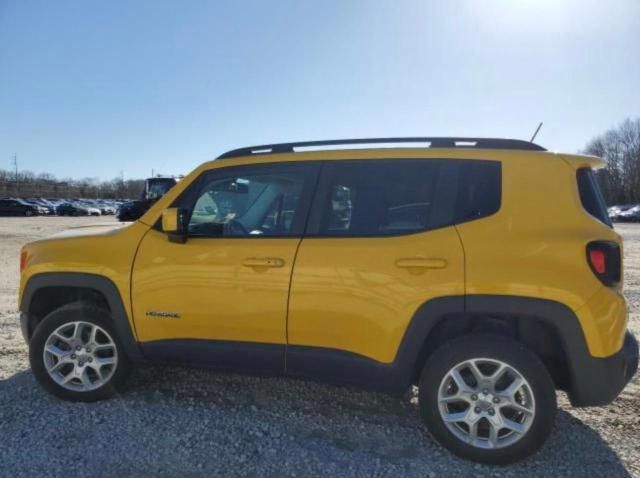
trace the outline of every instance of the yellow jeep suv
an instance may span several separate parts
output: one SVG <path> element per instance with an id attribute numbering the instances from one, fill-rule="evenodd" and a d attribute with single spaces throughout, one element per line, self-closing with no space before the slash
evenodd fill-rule
<path id="1" fill-rule="evenodd" d="M 603 163 L 594 157 L 550 153 L 536 144 L 518 140 L 467 138 L 384 138 L 265 145 L 230 151 L 196 169 L 135 222 L 128 225 L 84 227 L 26 245 L 21 252 L 21 321 L 34 375 L 46 390 L 63 399 L 89 401 L 105 398 L 121 388 L 132 363 L 185 364 L 237 371 L 298 376 L 395 392 L 419 386 L 419 409 L 430 433 L 449 450 L 470 460 L 503 464 L 522 459 L 540 447 L 553 428 L 557 389 L 565 390 L 574 406 L 606 405 L 618 395 L 638 367 L 637 341 L 626 331 L 627 313 L 622 287 L 622 240 L 611 226 L 592 171 Z"/>

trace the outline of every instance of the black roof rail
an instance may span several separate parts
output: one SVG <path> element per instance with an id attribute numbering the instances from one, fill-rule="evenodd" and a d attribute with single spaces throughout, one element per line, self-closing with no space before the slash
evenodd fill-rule
<path id="1" fill-rule="evenodd" d="M 235 149 L 222 154 L 216 159 L 221 159 L 263 154 L 294 153 L 296 148 L 351 145 L 372 144 L 428 143 L 428 148 L 466 148 L 522 150 L 533 151 L 546 151 L 546 149 L 534 143 L 525 140 L 492 138 L 448 137 L 393 137 L 389 138 L 364 138 L 331 140 L 309 141 L 260 145 Z"/>

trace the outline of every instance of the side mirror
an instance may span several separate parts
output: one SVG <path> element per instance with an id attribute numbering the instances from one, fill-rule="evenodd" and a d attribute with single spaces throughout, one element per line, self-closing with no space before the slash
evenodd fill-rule
<path id="1" fill-rule="evenodd" d="M 187 239 L 187 230 L 186 219 L 188 216 L 185 210 L 177 208 L 169 208 L 162 211 L 162 228 L 164 232 L 168 234 L 168 239 L 170 242 L 181 243 L 185 243 Z"/>

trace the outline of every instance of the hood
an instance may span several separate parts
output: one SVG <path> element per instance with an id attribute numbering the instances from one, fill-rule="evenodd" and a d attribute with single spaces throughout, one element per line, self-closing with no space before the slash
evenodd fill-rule
<path id="1" fill-rule="evenodd" d="M 124 223 L 111 223 L 109 224 L 101 224 L 85 225 L 77 227 L 73 227 L 45 238 L 45 239 L 59 239 L 80 237 L 89 236 L 104 236 L 113 235 L 129 225 Z"/>

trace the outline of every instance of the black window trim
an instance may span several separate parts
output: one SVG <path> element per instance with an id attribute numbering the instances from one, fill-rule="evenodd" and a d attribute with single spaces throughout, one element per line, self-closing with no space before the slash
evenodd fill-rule
<path id="1" fill-rule="evenodd" d="M 300 231 L 294 234 L 281 235 L 197 235 L 187 234 L 188 240 L 232 239 L 237 240 L 258 239 L 262 240 L 271 239 L 299 239 L 304 237 L 320 175 L 323 161 L 285 161 L 245 164 L 208 169 L 204 171 L 174 200 L 169 207 L 187 209 L 190 215 L 185 220 L 188 225 L 196 202 L 201 192 L 212 176 L 222 174 L 232 174 L 236 171 L 250 170 L 266 170 L 287 165 L 304 166 L 308 168 L 304 182 L 310 182 L 308 190 L 303 186 L 300 202 L 300 212 L 296 211 L 296 221 Z M 161 216 L 153 227 L 162 233 L 162 217 Z"/>
<path id="2" fill-rule="evenodd" d="M 381 234 L 331 234 L 319 232 L 324 211 L 324 207 L 330 194 L 329 173 L 329 168 L 321 168 L 314 197 L 311 206 L 311 210 L 308 216 L 307 226 L 303 238 L 346 239 L 379 238 L 390 238 L 423 234 L 491 217 L 499 213 L 502 208 L 503 197 L 502 162 L 494 159 L 457 158 L 437 157 L 422 158 L 418 157 L 390 157 L 388 158 L 353 158 L 334 160 L 324 160 L 325 164 L 336 162 L 343 163 L 347 162 L 390 161 L 402 160 L 433 161 L 490 162 L 498 164 L 499 168 L 499 194 L 497 207 L 491 214 L 460 220 L 453 220 L 433 228 L 423 229 L 416 231 Z"/>

